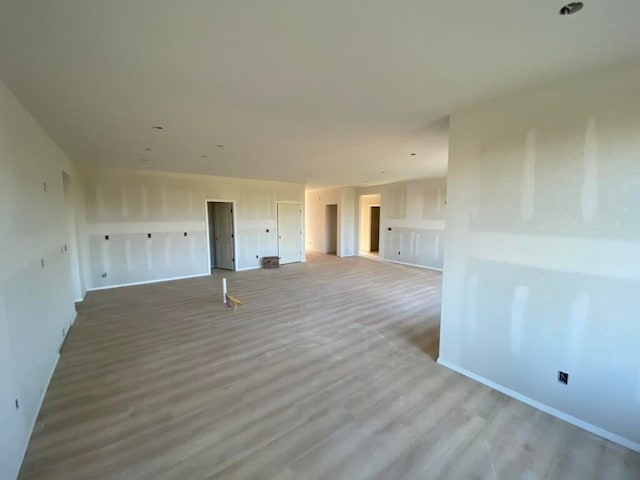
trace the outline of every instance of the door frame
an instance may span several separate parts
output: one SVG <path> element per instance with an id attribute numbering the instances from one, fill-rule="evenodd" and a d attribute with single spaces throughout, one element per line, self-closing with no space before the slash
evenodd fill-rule
<path id="1" fill-rule="evenodd" d="M 370 231 L 371 229 L 371 216 L 372 208 L 376 207 L 380 209 L 379 211 L 378 228 L 378 255 L 380 255 L 381 247 L 381 226 L 382 212 L 381 203 L 375 204 L 370 204 L 368 214 L 369 212 L 369 219 Z M 369 241 L 369 252 L 365 253 L 371 253 L 371 241 Z M 369 236 L 371 233 L 369 231 Z"/>
<path id="2" fill-rule="evenodd" d="M 335 207 L 336 215 L 336 229 L 335 234 L 336 244 L 336 248 L 335 252 L 325 252 L 325 254 L 335 254 L 335 256 L 341 256 L 340 239 L 340 205 L 336 203 L 330 203 L 324 204 L 325 210 L 325 221 L 324 225 L 325 229 L 325 250 L 328 250 L 329 239 L 328 238 L 327 212 L 327 207 Z"/>
<path id="3" fill-rule="evenodd" d="M 299 206 L 299 217 L 300 233 L 300 247 L 299 262 L 305 262 L 304 251 L 304 230 L 303 203 L 298 201 L 276 201 L 276 244 L 277 254 L 280 258 L 279 243 L 280 235 L 278 217 L 280 204 L 294 204 Z"/>
<path id="4" fill-rule="evenodd" d="M 207 272 L 211 274 L 211 241 L 209 231 L 209 222 L 208 203 L 231 203 L 232 207 L 233 229 L 232 228 L 233 240 L 234 258 L 232 271 L 238 271 L 238 247 L 236 202 L 235 200 L 206 198 L 204 203 L 205 226 L 207 249 Z"/>

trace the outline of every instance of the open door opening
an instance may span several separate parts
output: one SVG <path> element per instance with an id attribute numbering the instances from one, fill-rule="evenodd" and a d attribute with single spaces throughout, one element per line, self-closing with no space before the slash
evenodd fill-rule
<path id="1" fill-rule="evenodd" d="M 233 202 L 213 201 L 207 201 L 207 208 L 208 241 L 209 247 L 209 266 L 211 270 L 216 269 L 235 270 L 235 248 L 233 210 Z"/>
<path id="2" fill-rule="evenodd" d="M 370 206 L 370 249 L 369 253 L 376 255 L 379 253 L 380 221 L 380 206 Z"/>
<path id="3" fill-rule="evenodd" d="M 337 205 L 325 205 L 325 223 L 326 245 L 326 253 L 328 254 L 337 255 L 338 231 L 338 222 Z"/>
<path id="4" fill-rule="evenodd" d="M 366 194 L 360 196 L 359 204 L 359 255 L 371 258 L 378 258 L 380 250 L 384 250 L 384 238 L 381 238 L 380 232 L 381 226 L 381 194 Z"/>

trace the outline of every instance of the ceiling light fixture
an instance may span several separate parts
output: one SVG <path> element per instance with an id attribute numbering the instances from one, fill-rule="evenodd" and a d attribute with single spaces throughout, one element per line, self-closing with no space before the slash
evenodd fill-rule
<path id="1" fill-rule="evenodd" d="M 153 129 L 159 130 L 163 130 L 163 126 L 157 125 L 152 126 Z"/>
<path id="2" fill-rule="evenodd" d="M 562 7 L 559 12 L 560 15 L 565 16 L 574 14 L 578 12 L 582 9 L 584 5 L 583 2 L 570 2 Z"/>
<path id="3" fill-rule="evenodd" d="M 215 146 L 219 148 L 224 148 L 224 145 L 219 144 L 217 145 Z"/>
<path id="4" fill-rule="evenodd" d="M 414 153 L 411 153 L 410 156 L 415 156 L 418 154 Z"/>

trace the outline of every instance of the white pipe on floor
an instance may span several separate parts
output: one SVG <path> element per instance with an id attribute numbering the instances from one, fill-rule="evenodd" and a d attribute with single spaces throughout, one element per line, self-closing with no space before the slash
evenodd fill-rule
<path id="1" fill-rule="evenodd" d="M 222 279 L 223 298 L 223 303 L 226 303 L 227 287 L 227 279 L 225 278 Z"/>

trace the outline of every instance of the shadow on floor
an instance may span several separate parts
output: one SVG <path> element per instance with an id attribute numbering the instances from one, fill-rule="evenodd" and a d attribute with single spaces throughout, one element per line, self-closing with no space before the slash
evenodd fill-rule
<path id="1" fill-rule="evenodd" d="M 416 346 L 423 352 L 433 359 L 434 362 L 437 361 L 439 354 L 440 330 L 440 324 L 435 325 L 431 325 L 419 330 L 413 329 L 406 331 L 404 335 L 407 341 Z"/>

